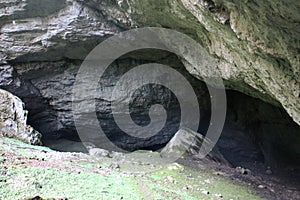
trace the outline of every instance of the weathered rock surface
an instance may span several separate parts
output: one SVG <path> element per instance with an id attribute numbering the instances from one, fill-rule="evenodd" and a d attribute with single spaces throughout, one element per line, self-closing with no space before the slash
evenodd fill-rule
<path id="1" fill-rule="evenodd" d="M 214 57 L 218 58 L 219 62 L 217 68 L 222 75 L 228 88 L 234 89 L 274 104 L 280 103 L 298 124 L 300 124 L 300 60 L 299 56 L 300 42 L 299 14 L 300 4 L 298 1 L 261 1 L 257 0 L 253 1 L 212 0 L 183 0 L 179 1 L 163 0 L 158 3 L 154 0 L 149 0 L 141 2 L 137 0 L 129 1 L 133 18 L 136 23 L 144 25 L 167 27 L 182 31 L 190 35 L 200 42 L 210 53 Z M 197 77 L 205 76 L 204 72 L 195 70 L 190 72 Z"/>
<path id="2" fill-rule="evenodd" d="M 195 156 L 196 157 L 202 159 L 207 155 L 211 158 L 221 163 L 226 165 L 230 165 L 228 162 L 219 151 L 217 147 L 213 148 L 215 145 L 209 139 L 204 137 L 202 134 L 198 133 L 186 128 L 182 128 L 184 129 L 179 129 L 174 136 L 166 145 L 161 151 L 160 154 L 161 157 L 167 159 L 172 159 L 176 160 L 181 157 L 188 153 Z"/>
<path id="3" fill-rule="evenodd" d="M 57 0 L 53 1 L 29 0 L 22 1 L 16 0 L 9 0 L 0 2 L 1 15 L 0 20 L 1 30 L 0 59 L 1 63 L 16 62 L 56 61 L 67 59 L 83 59 L 92 48 L 107 37 L 130 28 L 140 26 L 156 26 L 167 27 L 184 32 L 199 41 L 210 53 L 219 60 L 218 69 L 226 81 L 227 87 L 262 99 L 284 107 L 296 122 L 300 123 L 299 81 L 300 73 L 299 42 L 299 11 L 300 5 L 298 1 L 281 1 L 276 3 L 269 1 L 234 2 L 230 0 L 201 0 L 197 1 L 191 0 L 174 1 L 166 0 L 161 1 L 149 0 L 141 2 L 136 0 L 122 1 L 91 0 L 87 1 L 77 0 Z M 190 72 L 197 77 L 206 76 L 196 69 Z M 48 63 L 48 67 L 54 70 L 58 68 L 55 64 Z M 40 64 L 32 64 L 28 66 L 34 71 L 35 66 Z M 4 68 L 0 73 L 8 73 Z"/>
<path id="4" fill-rule="evenodd" d="M 20 139 L 24 142 L 31 144 L 37 145 L 41 145 L 41 134 L 33 129 L 31 126 L 27 125 L 27 112 L 24 108 L 24 104 L 19 98 L 15 96 L 10 93 L 0 89 L 0 134 L 7 137 Z"/>
<path id="5" fill-rule="evenodd" d="M 236 90 L 284 109 L 298 125 L 300 124 L 300 41 L 299 14 L 300 4 L 297 0 L 285 1 L 262 1 L 258 0 L 248 1 L 218 0 L 125 0 L 116 1 L 106 0 L 5 0 L 0 2 L 0 87 L 8 90 L 23 99 L 29 112 L 30 123 L 46 136 L 54 137 L 59 136 L 72 137 L 75 130 L 73 119 L 71 103 L 72 87 L 74 83 L 77 71 L 83 59 L 95 46 L 108 37 L 120 32 L 138 27 L 152 26 L 170 28 L 185 33 L 199 42 L 209 53 L 209 60 L 213 58 L 218 60 L 216 68 L 220 73 L 228 89 Z M 278 140 L 285 141 L 283 146 L 289 146 L 289 152 L 295 152 L 300 156 L 298 148 L 299 128 L 296 124 L 289 126 L 290 120 L 279 108 L 264 106 L 251 109 L 251 100 L 246 103 L 249 107 L 245 110 L 241 101 L 235 108 L 252 112 L 250 116 L 260 115 L 253 117 L 241 116 L 234 111 L 238 122 L 249 123 L 242 128 L 257 127 L 256 136 L 262 141 L 272 141 L 271 145 L 267 142 L 262 142 L 267 152 L 271 152 L 275 149 Z M 147 54 L 123 57 L 112 64 L 111 71 L 103 78 L 104 92 L 111 91 L 115 83 L 111 76 L 117 78 L 132 66 L 158 60 L 162 63 L 170 65 L 186 75 L 198 89 L 197 94 L 201 97 L 207 95 L 202 83 L 197 82 L 188 72 L 198 79 L 209 75 L 210 71 L 201 71 L 185 60 L 181 60 L 183 65 L 172 55 L 160 52 L 156 54 Z M 112 132 L 116 132 L 115 125 L 110 122 L 110 102 L 99 97 L 98 110 L 104 120 L 104 126 Z M 162 145 L 168 141 L 176 131 L 176 116 L 169 128 L 175 131 L 163 136 L 141 141 L 134 148 L 156 145 Z M 162 95 L 162 99 L 172 105 L 175 101 L 170 100 L 170 94 L 163 89 L 158 89 L 157 94 Z M 117 133 L 114 137 L 128 144 L 137 142 L 132 140 L 127 140 Z M 203 110 L 210 105 L 206 100 L 202 100 L 200 106 Z M 136 118 L 136 122 L 141 124 L 149 119 L 145 118 Z M 274 124 L 278 124 L 279 128 L 275 128 Z M 268 119 L 274 112 L 274 117 Z M 146 88 L 145 93 L 151 91 Z M 283 121 L 279 121 L 282 114 Z M 229 138 L 235 137 L 229 134 Z"/>

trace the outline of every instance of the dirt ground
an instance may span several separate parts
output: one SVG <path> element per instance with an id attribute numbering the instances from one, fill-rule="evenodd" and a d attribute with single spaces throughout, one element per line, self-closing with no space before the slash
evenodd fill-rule
<path id="1" fill-rule="evenodd" d="M 245 183 L 253 188 L 260 196 L 270 200 L 296 200 L 300 199 L 300 166 L 295 166 L 277 169 L 271 169 L 263 163 L 245 163 L 244 166 L 232 167 L 234 166 L 227 166 L 220 163 L 215 162 L 210 159 L 204 159 L 200 160 L 194 157 L 190 156 L 179 160 L 179 163 L 182 163 L 184 165 L 190 166 L 196 169 L 200 166 L 204 166 L 208 169 L 210 169 L 215 173 L 221 176 L 227 176 L 236 181 Z"/>

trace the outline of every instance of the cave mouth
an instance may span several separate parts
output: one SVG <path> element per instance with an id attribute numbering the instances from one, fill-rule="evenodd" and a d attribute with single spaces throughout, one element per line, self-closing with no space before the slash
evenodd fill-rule
<path id="1" fill-rule="evenodd" d="M 298 165 L 300 160 L 299 137 L 300 128 L 283 109 L 233 90 L 226 90 L 227 98 L 227 110 L 225 126 L 217 145 L 224 157 L 234 166 L 243 165 L 249 163 L 267 163 L 267 165 L 279 166 L 287 164 Z M 66 60 L 61 62 L 39 63 L 37 65 L 48 65 L 53 67 L 40 67 L 37 72 L 22 75 L 24 79 L 19 91 L 14 92 L 25 102 L 26 108 L 29 112 L 28 123 L 43 134 L 44 145 L 58 151 L 77 152 L 88 152 L 77 133 L 73 118 L 71 92 L 76 74 L 82 61 L 78 60 Z M 130 110 L 132 120 L 139 125 L 147 125 L 149 121 L 148 111 L 151 104 L 162 104 L 169 112 L 169 124 L 164 130 L 164 135 L 139 141 L 130 140 L 117 129 L 111 114 L 111 103 L 101 96 L 96 101 L 96 106 L 98 121 L 104 121 L 100 125 L 115 135 L 115 140 L 120 140 L 126 150 L 131 151 L 140 149 L 157 151 L 168 143 L 178 129 L 178 120 L 180 116 L 180 106 L 170 91 L 163 87 L 153 87 L 148 85 L 139 89 L 141 90 L 128 100 L 130 106 L 135 109 Z M 188 72 L 178 56 L 165 51 L 150 49 L 145 49 L 129 53 L 114 61 L 102 76 L 99 82 L 99 95 L 111 91 L 118 79 L 125 73 L 136 66 L 153 62 L 170 66 L 182 74 L 189 81 L 197 95 L 200 112 L 200 123 L 198 132 L 205 135 L 210 124 L 211 110 L 210 97 L 207 86 Z M 91 137 L 89 141 L 101 144 L 101 139 Z M 19 69 L 25 68 L 21 63 L 15 67 Z M 105 146 L 96 145 L 101 149 Z M 41 93 L 48 96 L 41 97 Z M 248 87 L 247 91 L 252 91 Z"/>
<path id="2" fill-rule="evenodd" d="M 278 168 L 283 168 L 289 166 L 299 166 L 299 152 L 297 152 L 297 145 L 294 145 L 298 139 L 296 133 L 300 132 L 299 128 L 283 109 L 264 102 L 258 99 L 253 98 L 236 91 L 226 90 L 228 104 L 226 122 L 220 138 L 217 144 L 219 150 L 227 161 L 234 167 L 241 166 L 252 168 L 256 166 L 270 166 Z M 88 153 L 86 146 L 81 142 L 80 138 L 75 130 L 64 130 L 57 134 L 61 136 L 57 138 L 43 138 L 44 145 L 58 151 L 67 152 L 79 152 Z M 129 150 L 131 151 L 140 150 L 145 150 L 158 151 L 165 146 L 172 137 L 166 142 L 157 141 L 150 145 L 137 147 Z M 209 123 L 210 113 L 206 113 L 201 118 L 200 124 L 198 132 L 203 133 L 206 131 Z"/>

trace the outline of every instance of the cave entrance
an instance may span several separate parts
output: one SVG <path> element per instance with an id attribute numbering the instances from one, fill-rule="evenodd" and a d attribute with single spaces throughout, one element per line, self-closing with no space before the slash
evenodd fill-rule
<path id="1" fill-rule="evenodd" d="M 247 166 L 251 169 L 251 165 L 270 165 L 274 166 L 299 165 L 299 136 L 300 128 L 293 121 L 283 109 L 269 104 L 235 91 L 228 90 L 227 95 L 228 105 L 226 122 L 220 138 L 217 144 L 219 150 L 228 162 L 235 166 Z M 71 130 L 63 130 L 59 133 L 60 137 L 56 138 L 44 138 L 44 144 L 55 150 L 73 152 L 88 152 L 85 145 L 83 145 L 75 129 Z M 165 143 L 159 139 L 153 141 L 147 145 L 143 146 L 136 146 L 130 150 L 149 150 L 156 151 L 164 147 L 168 141 L 172 138 L 172 133 Z M 207 111 L 201 118 L 199 132 L 204 133 L 207 129 L 209 122 L 210 115 Z M 140 124 L 148 120 L 143 117 L 135 119 L 139 121 Z M 181 113 L 173 113 L 175 117 L 179 117 Z M 179 128 L 175 126 L 172 128 Z"/>
<path id="2" fill-rule="evenodd" d="M 154 104 L 163 105 L 168 112 L 168 125 L 162 135 L 148 139 L 137 141 L 133 138 L 129 139 L 120 132 L 111 115 L 111 103 L 100 95 L 111 92 L 117 81 L 124 73 L 139 65 L 156 62 L 172 67 L 186 77 L 193 87 L 197 96 L 200 109 L 200 120 L 199 133 L 206 133 L 210 122 L 210 97 L 206 85 L 190 74 L 177 56 L 164 51 L 149 49 L 136 51 L 132 52 L 121 57 L 111 64 L 107 71 L 103 74 L 99 83 L 99 96 L 96 100 L 96 108 L 101 127 L 111 133 L 111 140 L 119 140 L 123 148 L 130 151 L 140 149 L 157 150 L 167 144 L 178 129 L 178 119 L 180 119 L 180 106 L 174 95 L 166 88 L 160 85 L 156 86 L 149 84 L 142 87 L 128 100 L 132 121 L 141 126 L 145 126 L 150 123 L 149 108 Z M 265 162 L 271 165 L 277 165 L 283 163 L 297 164 L 300 160 L 299 137 L 300 128 L 288 115 L 283 109 L 235 91 L 227 90 L 227 115 L 224 129 L 218 143 L 218 147 L 226 159 L 235 166 L 241 165 L 245 163 Z M 71 93 L 75 77 L 80 65 L 81 61 L 66 60 L 58 63 L 47 63 L 54 66 L 55 70 L 41 66 L 36 73 L 23 74 L 24 83 L 20 88 L 20 93 L 16 92 L 24 101 L 29 112 L 29 124 L 42 133 L 44 138 L 44 144 L 56 150 L 65 151 L 88 152 L 81 142 L 74 125 L 72 109 L 72 97 Z M 89 141 L 97 143 L 97 139 L 93 138 Z M 257 93 L 248 88 L 248 92 Z M 24 66 L 19 65 L 20 69 Z"/>
<path id="3" fill-rule="evenodd" d="M 239 92 L 227 90 L 227 94 L 228 108 L 226 121 L 224 129 L 218 143 L 218 147 L 226 159 L 235 166 L 250 166 L 254 164 L 260 165 L 263 164 L 274 167 L 284 167 L 290 165 L 295 166 L 299 165 L 300 153 L 299 149 L 300 135 L 300 128 L 285 111 L 285 110 L 255 98 L 250 97 Z"/>

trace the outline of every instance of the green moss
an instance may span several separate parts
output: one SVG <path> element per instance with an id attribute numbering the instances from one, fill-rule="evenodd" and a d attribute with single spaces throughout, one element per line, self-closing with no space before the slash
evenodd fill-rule
<path id="1" fill-rule="evenodd" d="M 116 162 L 109 158 L 98 159 L 82 154 L 72 154 L 56 152 L 44 147 L 32 146 L 13 139 L 1 138 L 0 143 L 0 149 L 2 153 L 0 159 L 0 194 L 1 198 L 9 200 L 31 198 L 37 196 L 47 199 L 56 198 L 79 199 L 122 199 L 161 199 L 218 199 L 215 194 L 221 194 L 226 199 L 262 199 L 254 194 L 252 189 L 245 185 L 234 181 L 222 176 L 215 175 L 210 171 L 204 168 L 200 170 L 180 165 L 175 163 L 164 167 L 157 167 L 156 171 L 147 171 L 148 165 L 141 165 L 131 161 L 131 171 L 146 169 L 135 173 L 129 173 L 121 164 L 119 169 L 111 168 L 110 164 Z M 211 192 L 207 195 L 203 194 L 201 188 Z M 130 158 L 138 156 L 133 154 Z M 155 158 L 156 154 L 150 153 Z M 209 184 L 206 180 L 210 180 Z"/>
<path id="2" fill-rule="evenodd" d="M 78 200 L 87 199 L 95 199 L 114 198 L 122 196 L 127 199 L 138 199 L 137 192 L 130 182 L 130 178 L 125 178 L 101 175 L 93 173 L 88 173 L 84 172 L 78 173 L 72 173 L 65 170 L 59 170 L 52 168 L 31 167 L 29 168 L 18 168 L 10 167 L 8 169 L 9 175 L 7 178 L 5 183 L 1 182 L 1 197 L 5 199 L 16 199 L 40 195 L 43 198 L 57 198 L 80 199 Z"/>

